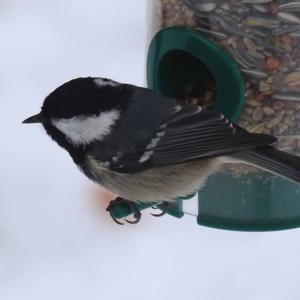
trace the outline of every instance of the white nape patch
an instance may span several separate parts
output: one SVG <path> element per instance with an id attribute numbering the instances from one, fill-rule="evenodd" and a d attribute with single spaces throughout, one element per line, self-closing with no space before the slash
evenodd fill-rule
<path id="1" fill-rule="evenodd" d="M 197 113 L 198 113 L 202 111 L 202 107 L 200 106 L 196 108 L 198 109 L 194 112 Z"/>
<path id="2" fill-rule="evenodd" d="M 117 86 L 120 84 L 117 82 L 109 79 L 101 78 L 95 78 L 94 81 L 94 83 L 100 87 L 110 86 L 114 87 L 112 86 Z"/>
<path id="3" fill-rule="evenodd" d="M 140 163 L 142 163 L 146 161 L 151 157 L 154 152 L 152 151 L 145 151 L 143 155 L 140 157 L 139 162 Z"/>
<path id="4" fill-rule="evenodd" d="M 110 134 L 111 128 L 115 123 L 118 119 L 120 115 L 119 111 L 114 109 L 110 111 L 100 113 L 99 115 L 87 116 L 77 116 L 67 119 L 52 119 L 51 122 L 57 129 L 64 133 L 67 138 L 72 144 L 77 145 L 84 145 L 96 140 L 102 140 L 106 136 Z"/>

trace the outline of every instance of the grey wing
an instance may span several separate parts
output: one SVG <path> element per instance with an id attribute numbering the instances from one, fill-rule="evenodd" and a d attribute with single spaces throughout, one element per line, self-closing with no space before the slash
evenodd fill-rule
<path id="1" fill-rule="evenodd" d="M 248 149 L 271 144 L 277 140 L 275 137 L 263 134 L 256 134 L 250 133 L 243 129 L 231 123 L 221 114 L 211 111 L 203 111 L 189 107 L 185 107 L 170 119 L 165 129 L 165 134 L 153 150 L 153 155 L 151 158 L 155 166 L 167 165 L 180 163 L 197 159 L 203 159 L 220 156 Z"/>
<path id="2" fill-rule="evenodd" d="M 232 124 L 220 113 L 202 110 L 191 106 L 182 106 L 177 102 L 147 89 L 135 87 L 131 97 L 130 105 L 123 115 L 114 133 L 106 140 L 93 146 L 90 153 L 95 159 L 110 169 L 122 173 L 136 173 L 154 167 L 181 163 L 193 160 L 210 158 L 228 154 L 239 151 L 269 144 L 275 142 L 276 138 L 269 135 L 252 134 Z"/>

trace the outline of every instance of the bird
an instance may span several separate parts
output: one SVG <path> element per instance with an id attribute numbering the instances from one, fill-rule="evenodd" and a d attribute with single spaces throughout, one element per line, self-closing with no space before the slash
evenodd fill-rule
<path id="1" fill-rule="evenodd" d="M 245 163 L 300 183 L 300 161 L 298 157 L 275 149 L 273 145 L 278 139 L 272 135 L 251 133 L 237 125 L 230 122 L 222 113 L 186 104 L 176 99 L 164 96 L 159 93 L 149 89 L 100 77 L 80 77 L 69 81 L 58 87 L 45 98 L 39 113 L 24 120 L 23 123 L 41 123 L 47 133 L 56 143 L 67 151 L 78 168 L 90 179 L 116 195 L 116 199 L 111 201 L 107 209 L 111 214 L 111 208 L 114 203 L 126 203 L 134 214 L 134 221 L 125 220 L 129 223 L 138 223 L 142 216 L 136 204 L 143 203 L 161 203 L 165 209 L 177 198 L 192 194 L 200 190 L 205 184 L 207 178 L 218 171 L 224 163 Z M 118 219 L 112 218 L 119 224 L 123 224 Z M 158 215 L 164 215 L 164 211 Z"/>

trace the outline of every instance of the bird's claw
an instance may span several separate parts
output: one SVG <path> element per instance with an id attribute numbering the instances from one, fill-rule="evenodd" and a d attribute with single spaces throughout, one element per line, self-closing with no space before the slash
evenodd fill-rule
<path id="1" fill-rule="evenodd" d="M 160 217 L 166 214 L 169 209 L 170 205 L 170 203 L 168 202 L 164 202 L 160 205 L 161 213 L 156 214 L 152 213 L 151 214 L 151 215 L 156 217 Z"/>
<path id="2" fill-rule="evenodd" d="M 166 214 L 166 211 L 162 211 L 162 212 L 157 214 L 151 213 L 150 214 L 155 217 L 160 217 Z"/>
<path id="3" fill-rule="evenodd" d="M 134 212 L 133 216 L 134 218 L 134 220 L 132 221 L 125 219 L 126 222 L 132 224 L 137 224 L 141 219 L 142 214 L 141 213 L 136 204 L 132 202 L 128 202 L 130 210 Z"/>
<path id="4" fill-rule="evenodd" d="M 119 225 L 125 225 L 125 223 L 120 222 L 118 219 L 113 216 L 112 211 L 112 206 L 118 204 L 125 204 L 133 214 L 134 219 L 133 221 L 126 219 L 124 220 L 128 223 L 133 224 L 137 224 L 141 219 L 142 214 L 141 213 L 137 206 L 134 202 L 124 199 L 120 197 L 118 197 L 114 200 L 110 201 L 110 203 L 106 210 L 109 212 L 111 217 L 113 221 Z"/>
<path id="5" fill-rule="evenodd" d="M 141 215 L 142 215 L 140 211 L 138 210 L 133 214 L 134 220 L 132 221 L 125 219 L 126 222 L 132 224 L 137 224 L 141 219 Z"/>
<path id="6" fill-rule="evenodd" d="M 111 215 L 112 220 L 119 225 L 125 225 L 125 224 L 121 222 L 116 218 L 115 218 Z"/>
<path id="7" fill-rule="evenodd" d="M 130 224 L 136 224 L 140 222 L 142 214 L 138 208 L 136 203 L 133 202 L 122 198 L 118 196 L 115 200 L 111 201 L 109 205 L 106 210 L 109 212 L 111 217 L 113 221 L 119 225 L 124 225 L 126 224 L 121 222 L 120 222 L 118 218 L 114 217 L 112 207 L 117 204 L 119 204 L 126 205 L 128 210 L 132 213 L 133 213 L 133 218 L 135 219 L 131 220 L 125 219 L 125 222 L 129 223 Z M 161 209 L 161 212 L 157 214 L 151 213 L 151 215 L 156 217 L 160 217 L 166 214 L 171 206 L 169 202 L 163 202 L 163 203 L 158 206 L 160 207 L 152 207 Z"/>

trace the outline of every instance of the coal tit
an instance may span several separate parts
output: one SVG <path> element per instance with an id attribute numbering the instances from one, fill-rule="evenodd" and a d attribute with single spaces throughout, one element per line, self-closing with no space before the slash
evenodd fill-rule
<path id="1" fill-rule="evenodd" d="M 300 161 L 298 157 L 279 151 L 270 146 L 277 139 L 271 135 L 250 133 L 227 120 L 222 114 L 183 104 L 176 100 L 165 97 L 151 90 L 128 84 L 122 84 L 109 79 L 88 77 L 74 79 L 58 87 L 45 99 L 40 113 L 23 121 L 23 123 L 42 123 L 48 135 L 62 147 L 67 150 L 75 163 L 86 176 L 118 196 L 115 201 L 127 201 L 135 210 L 135 223 L 139 221 L 141 215 L 135 204 L 141 202 L 171 203 L 176 197 L 189 195 L 201 189 L 207 177 L 217 171 L 223 163 L 234 162 L 250 164 L 300 183 Z"/>

